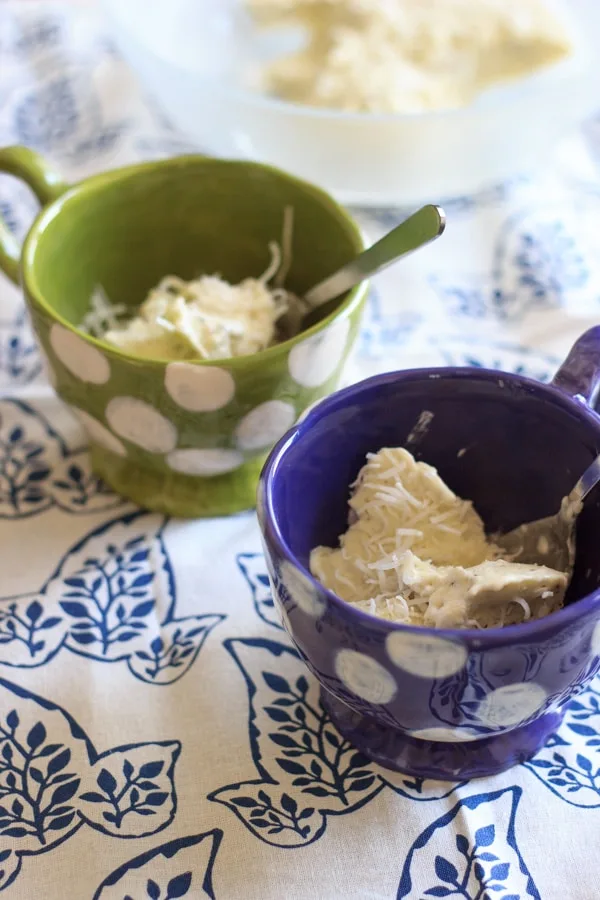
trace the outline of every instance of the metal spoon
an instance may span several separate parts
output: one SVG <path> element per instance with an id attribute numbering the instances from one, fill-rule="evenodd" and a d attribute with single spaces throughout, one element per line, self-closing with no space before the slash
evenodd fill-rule
<path id="1" fill-rule="evenodd" d="M 600 454 L 584 472 L 569 495 L 562 500 L 560 509 L 555 515 L 523 524 L 503 535 L 495 535 L 493 539 L 496 544 L 509 555 L 514 561 L 548 566 L 557 570 L 571 573 L 575 562 L 575 525 L 577 517 L 581 511 L 584 499 L 600 481 Z"/>
<path id="2" fill-rule="evenodd" d="M 290 307 L 278 322 L 278 328 L 282 337 L 286 339 L 292 337 L 304 328 L 306 317 L 319 307 L 388 266 L 401 257 L 415 250 L 440 236 L 445 228 L 445 213 L 440 207 L 433 205 L 426 205 L 397 226 L 386 235 L 344 266 L 309 290 L 302 298 L 297 297 L 290 303 Z"/>

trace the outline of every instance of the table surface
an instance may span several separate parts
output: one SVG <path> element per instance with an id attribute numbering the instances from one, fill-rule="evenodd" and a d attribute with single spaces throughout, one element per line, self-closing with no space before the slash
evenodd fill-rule
<path id="1" fill-rule="evenodd" d="M 217 521 L 180 522 L 138 510 L 108 492 L 91 474 L 83 433 L 48 385 L 17 289 L 0 282 L 0 888 L 17 900 L 215 898 L 222 900 L 308 900 L 459 897 L 469 900 L 591 900 L 598 895 L 600 816 L 600 681 L 596 681 L 571 707 L 560 730 L 534 759 L 498 777 L 459 784 L 416 780 L 366 764 L 336 733 L 319 703 L 316 687 L 294 653 L 272 606 L 254 513 Z M 599 320 L 600 298 L 598 123 L 591 122 L 552 153 L 543 172 L 445 203 L 450 224 L 443 239 L 377 279 L 347 381 L 387 369 L 426 364 L 491 366 L 547 380 L 577 336 Z M 72 179 L 134 160 L 169 155 L 191 149 L 143 97 L 90 8 L 0 1 L 0 144 L 25 143 L 46 154 Z M 86 624 L 90 615 L 107 618 L 111 580 L 123 576 L 128 586 L 121 617 L 136 613 L 136 634 L 115 626 L 101 643 Z M 0 179 L 0 212 L 21 237 L 36 209 L 30 194 L 13 180 Z M 402 209 L 355 211 L 372 237 L 403 218 Z"/>

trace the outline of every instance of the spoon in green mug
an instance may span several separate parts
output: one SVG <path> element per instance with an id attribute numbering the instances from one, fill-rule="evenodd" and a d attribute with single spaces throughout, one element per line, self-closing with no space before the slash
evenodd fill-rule
<path id="1" fill-rule="evenodd" d="M 344 266 L 314 286 L 302 297 L 290 297 L 290 307 L 278 321 L 278 328 L 282 339 L 289 339 L 306 327 L 306 320 L 315 310 L 371 276 L 382 270 L 400 258 L 416 250 L 440 236 L 445 228 L 445 213 L 441 207 L 433 205 L 426 205 L 398 225 L 387 234 Z"/>

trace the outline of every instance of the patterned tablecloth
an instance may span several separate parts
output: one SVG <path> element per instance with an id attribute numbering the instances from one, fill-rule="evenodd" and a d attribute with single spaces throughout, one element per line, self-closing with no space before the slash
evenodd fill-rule
<path id="1" fill-rule="evenodd" d="M 180 522 L 138 510 L 112 494 L 91 475 L 83 434 L 46 382 L 18 291 L 2 280 L 0 303 L 0 889 L 19 900 L 216 898 L 220 900 L 292 900 L 465 898 L 469 900 L 592 900 L 600 895 L 600 680 L 574 701 L 560 730 L 533 760 L 496 778 L 460 784 L 423 781 L 373 767 L 335 732 L 319 703 L 316 686 L 295 654 L 274 612 L 254 513 L 216 521 Z M 445 238 L 378 279 L 348 380 L 390 368 L 427 364 L 489 365 L 547 380 L 575 337 L 598 320 L 600 309 L 600 178 L 594 164 L 599 132 L 593 122 L 553 153 L 545 172 L 446 203 L 449 222 Z M 92 12 L 4 0 L 0 4 L 0 144 L 26 143 L 47 155 L 74 180 L 105 167 L 190 149 L 139 91 Z M 36 206 L 16 181 L 0 180 L 0 210 L 18 236 L 25 231 Z M 372 236 L 401 219 L 402 209 L 356 211 Z"/>

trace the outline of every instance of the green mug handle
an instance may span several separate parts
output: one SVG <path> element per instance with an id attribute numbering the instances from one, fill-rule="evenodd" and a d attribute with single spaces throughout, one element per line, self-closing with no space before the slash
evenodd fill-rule
<path id="1" fill-rule="evenodd" d="M 67 184 L 41 155 L 24 146 L 13 146 L 0 149 L 0 172 L 17 177 L 27 183 L 43 207 L 54 200 L 68 188 Z M 19 284 L 19 275 L 21 248 L 0 215 L 0 268 L 15 284 Z"/>

